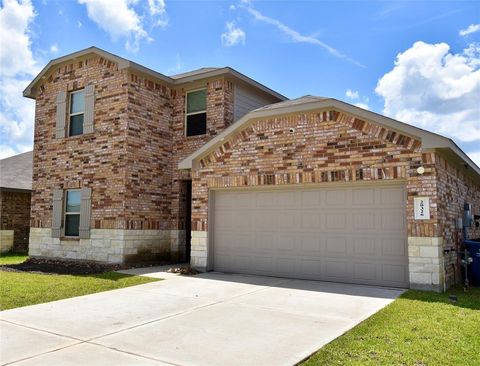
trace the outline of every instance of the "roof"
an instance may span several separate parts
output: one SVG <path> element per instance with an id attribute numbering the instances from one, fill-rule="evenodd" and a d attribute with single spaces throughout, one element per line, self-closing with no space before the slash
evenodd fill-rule
<path id="1" fill-rule="evenodd" d="M 327 108 L 338 109 L 383 126 L 393 130 L 421 140 L 423 149 L 432 149 L 447 150 L 476 173 L 478 179 L 480 176 L 480 168 L 456 145 L 454 141 L 448 138 L 437 134 L 402 122 L 355 106 L 333 98 L 329 98 L 307 95 L 299 98 L 280 102 L 262 107 L 254 110 L 248 113 L 236 122 L 228 127 L 215 137 L 183 160 L 178 165 L 178 169 L 191 169 L 196 161 L 206 155 L 220 145 L 231 135 L 245 128 L 256 119 L 286 114 L 312 111 Z"/>
<path id="2" fill-rule="evenodd" d="M 0 160 L 0 188 L 4 188 L 24 190 L 32 190 L 33 151 L 24 153 Z"/>
<path id="3" fill-rule="evenodd" d="M 89 48 L 79 51 L 51 60 L 27 87 L 23 92 L 23 96 L 30 98 L 35 99 L 36 87 L 42 80 L 46 78 L 46 74 L 51 67 L 66 62 L 74 60 L 92 53 L 100 56 L 117 63 L 119 69 L 129 69 L 140 72 L 165 83 L 171 87 L 176 87 L 186 83 L 218 76 L 229 76 L 242 81 L 280 100 L 286 100 L 286 97 L 258 82 L 229 67 L 212 67 L 204 68 L 180 74 L 174 75 L 170 77 L 129 60 L 108 52 L 96 47 L 89 47 Z"/>
<path id="4" fill-rule="evenodd" d="M 200 75 L 209 72 L 214 71 L 219 69 L 221 68 L 215 67 L 205 67 L 187 72 L 181 73 L 174 75 L 169 76 L 173 79 L 180 79 L 186 77 Z"/>

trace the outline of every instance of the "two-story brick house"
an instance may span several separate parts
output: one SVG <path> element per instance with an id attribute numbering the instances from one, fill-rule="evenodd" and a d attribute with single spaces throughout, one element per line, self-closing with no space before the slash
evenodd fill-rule
<path id="1" fill-rule="evenodd" d="M 442 289 L 459 279 L 458 254 L 461 246 L 463 227 L 469 237 L 480 236 L 480 231 L 473 221 L 460 222 L 467 202 L 473 214 L 480 214 L 480 170 L 451 140 L 333 99 L 306 96 L 292 101 L 230 68 L 208 68 L 169 77 L 96 48 L 90 48 L 50 62 L 25 90 L 24 95 L 36 99 L 30 255 L 115 262 L 190 259 L 193 266 L 202 269 L 402 287 Z"/>

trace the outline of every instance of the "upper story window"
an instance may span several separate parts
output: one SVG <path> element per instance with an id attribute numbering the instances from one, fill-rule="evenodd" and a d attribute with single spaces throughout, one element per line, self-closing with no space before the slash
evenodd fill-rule
<path id="1" fill-rule="evenodd" d="M 73 92 L 70 93 L 69 110 L 69 117 L 68 136 L 74 136 L 83 134 L 84 114 L 85 110 L 84 89 Z"/>
<path id="2" fill-rule="evenodd" d="M 202 89 L 186 93 L 186 136 L 191 136 L 202 135 L 206 134 L 206 102 L 207 96 L 206 89 Z"/>
<path id="3" fill-rule="evenodd" d="M 79 237 L 80 213 L 81 190 L 66 190 L 65 211 L 65 236 L 72 237 Z"/>

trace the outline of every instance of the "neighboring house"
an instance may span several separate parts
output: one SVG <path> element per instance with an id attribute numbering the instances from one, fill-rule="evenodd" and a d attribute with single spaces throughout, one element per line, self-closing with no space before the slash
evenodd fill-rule
<path id="1" fill-rule="evenodd" d="M 30 212 L 31 200 L 32 178 L 32 151 L 28 152 L 0 160 L 0 252 L 6 252 L 12 250 L 19 252 L 26 252 L 28 248 L 30 225 Z"/>
<path id="2" fill-rule="evenodd" d="M 151 260 L 188 260 L 199 269 L 390 286 L 441 290 L 460 280 L 458 255 L 462 240 L 462 222 L 465 203 L 471 203 L 474 213 L 480 212 L 480 169 L 449 139 L 333 99 L 308 96 L 290 100 L 230 68 L 207 68 L 170 77 L 93 47 L 50 62 L 24 91 L 24 96 L 36 99 L 34 161 L 30 255 L 124 263 Z M 466 235 L 480 237 L 480 230 L 469 227 Z"/>

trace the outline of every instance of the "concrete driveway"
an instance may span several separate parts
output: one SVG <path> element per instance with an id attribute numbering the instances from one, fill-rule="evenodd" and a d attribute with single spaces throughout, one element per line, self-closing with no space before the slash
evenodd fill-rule
<path id="1" fill-rule="evenodd" d="M 164 281 L 0 312 L 1 339 L 0 358 L 2 364 L 27 365 L 211 365 L 292 365 L 300 361 L 391 302 L 401 294 L 403 290 L 267 277 L 209 273 L 190 277 L 172 276 Z"/>

